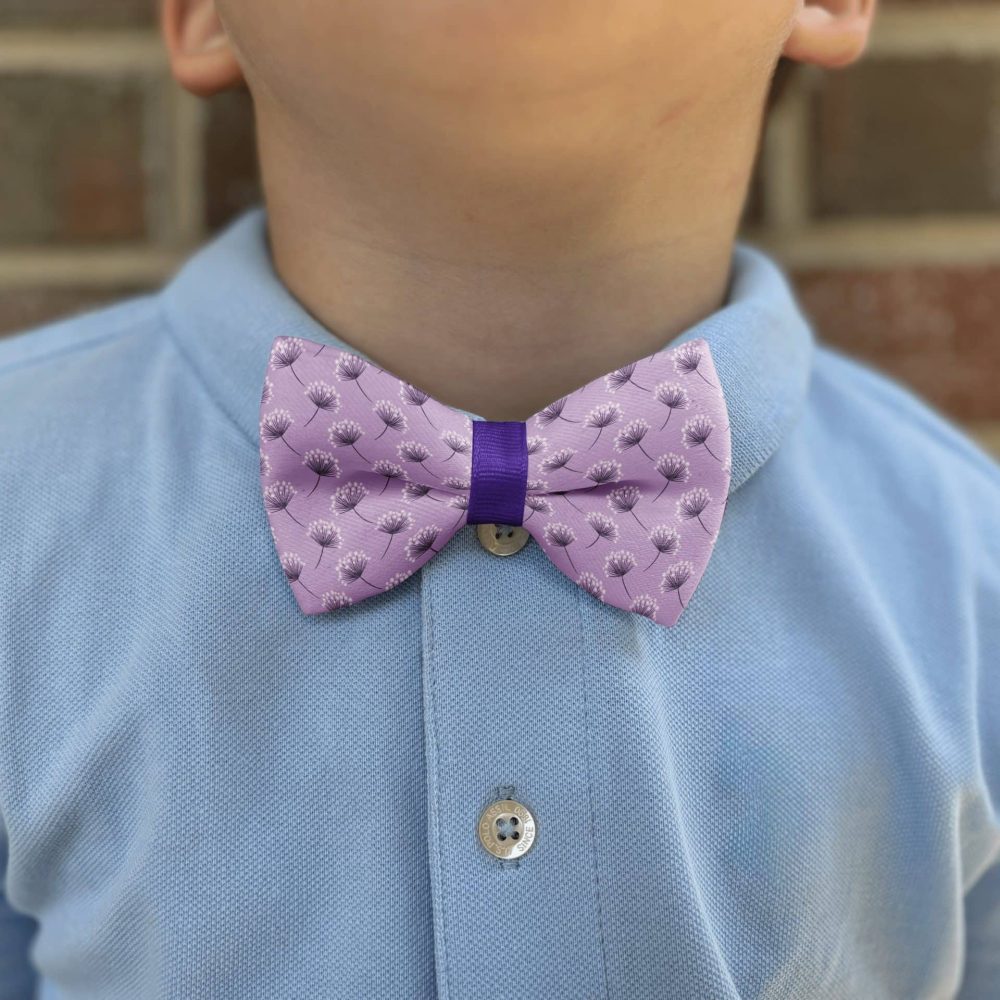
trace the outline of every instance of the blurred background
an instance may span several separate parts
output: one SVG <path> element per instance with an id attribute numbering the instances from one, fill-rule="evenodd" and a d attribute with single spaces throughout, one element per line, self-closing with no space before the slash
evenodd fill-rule
<path id="1" fill-rule="evenodd" d="M 766 128 L 740 235 L 774 254 L 787 269 L 821 338 L 901 379 L 1000 456 L 1000 29 L 1000 0 L 883 0 L 865 60 L 833 73 L 797 71 L 788 77 Z M 252 116 L 246 94 L 227 94 L 204 103 L 184 95 L 170 81 L 155 26 L 155 0 L 0 0 L 0 335 L 159 285 L 196 244 L 258 198 Z"/>

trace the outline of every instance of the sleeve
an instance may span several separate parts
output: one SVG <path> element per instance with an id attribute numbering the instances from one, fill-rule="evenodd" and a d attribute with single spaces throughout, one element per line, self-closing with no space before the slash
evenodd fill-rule
<path id="1" fill-rule="evenodd" d="M 980 519 L 976 537 L 981 569 L 978 575 L 972 617 L 977 650 L 976 719 L 979 758 L 985 785 L 983 795 L 995 844 L 992 862 L 967 891 L 964 899 L 965 949 L 964 975 L 957 1000 L 997 1000 L 1000 996 L 1000 490 L 994 489 L 984 499 L 981 510 L 986 513 L 985 523 Z M 1000 477 L 994 477 L 994 482 L 1000 483 Z"/>
<path id="2" fill-rule="evenodd" d="M 7 852 L 6 839 L 0 829 L 0 1000 L 33 1000 L 36 994 L 36 974 L 29 960 L 29 948 L 37 927 L 37 922 L 29 916 L 14 910 L 7 901 L 5 886 L 6 882 Z"/>
<path id="3" fill-rule="evenodd" d="M 957 1000 L 995 1000 L 1000 994 L 1000 859 L 998 859 L 974 885 L 965 898 L 965 920 L 966 932 L 964 977 Z"/>

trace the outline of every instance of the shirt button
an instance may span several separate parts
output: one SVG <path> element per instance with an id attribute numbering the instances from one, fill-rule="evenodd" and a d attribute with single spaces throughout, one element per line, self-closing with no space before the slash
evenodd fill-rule
<path id="1" fill-rule="evenodd" d="M 477 536 L 482 547 L 492 554 L 502 556 L 511 555 L 519 551 L 523 548 L 530 536 L 529 532 L 520 526 L 505 525 L 489 523 L 482 523 L 477 525 Z"/>
<path id="2" fill-rule="evenodd" d="M 528 852 L 534 844 L 536 833 L 536 824 L 532 814 L 523 803 L 512 799 L 502 799 L 491 802 L 481 813 L 478 825 L 478 836 L 483 847 L 493 856 L 503 859 L 519 858 Z"/>

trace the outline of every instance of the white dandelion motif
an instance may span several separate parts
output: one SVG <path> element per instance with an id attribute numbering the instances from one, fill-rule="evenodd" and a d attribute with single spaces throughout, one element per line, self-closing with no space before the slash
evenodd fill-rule
<path id="1" fill-rule="evenodd" d="M 341 536 L 339 528 L 332 522 L 327 520 L 315 520 L 309 523 L 307 530 L 308 535 L 320 548 L 320 553 L 314 568 L 318 568 L 326 550 L 339 547 L 341 543 Z"/>
<path id="2" fill-rule="evenodd" d="M 547 439 L 541 436 L 528 436 L 526 440 L 526 451 L 528 455 L 533 455 L 544 451 L 547 447 Z"/>
<path id="3" fill-rule="evenodd" d="M 654 398 L 668 409 L 667 417 L 662 426 L 661 430 L 667 426 L 674 410 L 686 409 L 690 404 L 690 399 L 686 390 L 677 383 L 669 382 L 661 382 L 654 387 Z"/>
<path id="4" fill-rule="evenodd" d="M 441 479 L 424 464 L 431 456 L 431 450 L 420 441 L 405 441 L 397 446 L 397 452 L 403 464 L 418 464 L 428 473 L 436 478 Z"/>
<path id="5" fill-rule="evenodd" d="M 470 480 L 461 476 L 448 476 L 442 481 L 442 485 L 450 489 L 460 491 L 470 489 L 471 485 Z"/>
<path id="6" fill-rule="evenodd" d="M 718 461 L 720 460 L 711 449 L 707 443 L 715 427 L 714 423 L 708 416 L 698 415 L 686 421 L 682 428 L 682 441 L 685 447 L 691 449 L 702 445 L 710 455 Z"/>
<path id="7" fill-rule="evenodd" d="M 373 411 L 384 424 L 383 430 L 375 437 L 376 441 L 389 430 L 401 432 L 407 429 L 407 420 L 400 408 L 390 401 L 381 399 L 374 404 Z"/>
<path id="8" fill-rule="evenodd" d="M 607 577 L 621 580 L 627 596 L 631 597 L 625 578 L 636 566 L 636 558 L 630 550 L 617 550 L 606 557 L 604 565 L 605 573 Z"/>
<path id="9" fill-rule="evenodd" d="M 269 477 L 271 473 L 271 465 L 269 457 L 261 450 L 259 450 L 260 468 L 260 475 L 264 478 Z"/>
<path id="10" fill-rule="evenodd" d="M 371 400 L 360 381 L 362 375 L 368 367 L 368 362 L 359 356 L 343 352 L 338 358 L 335 365 L 335 375 L 338 380 L 346 382 L 353 382 L 371 403 Z"/>
<path id="11" fill-rule="evenodd" d="M 413 562 L 418 560 L 429 552 L 437 553 L 439 551 L 433 547 L 440 531 L 439 526 L 429 525 L 420 529 L 412 535 L 405 545 L 406 558 Z"/>
<path id="12" fill-rule="evenodd" d="M 331 499 L 331 510 L 338 515 L 354 512 L 358 517 L 369 523 L 373 523 L 370 519 L 361 514 L 357 507 L 369 494 L 368 489 L 358 481 L 351 481 L 338 488 Z"/>
<path id="13" fill-rule="evenodd" d="M 321 600 L 324 611 L 328 612 L 344 608 L 352 604 L 353 600 L 345 593 L 336 591 L 328 591 L 323 593 Z"/>
<path id="14" fill-rule="evenodd" d="M 327 431 L 330 442 L 336 447 L 351 447 L 363 461 L 368 462 L 367 458 L 361 453 L 356 444 L 364 434 L 363 427 L 355 420 L 341 420 L 331 425 Z"/>
<path id="15" fill-rule="evenodd" d="M 640 385 L 634 381 L 633 376 L 638 363 L 632 362 L 605 376 L 605 383 L 609 392 L 616 392 L 627 384 L 631 384 L 644 391 L 650 391 L 645 387 Z"/>
<path id="16" fill-rule="evenodd" d="M 620 463 L 614 460 L 601 460 L 590 466 L 585 473 L 585 478 L 593 482 L 596 486 L 588 488 L 588 492 L 598 486 L 619 481 L 622 475 L 622 467 Z"/>
<path id="17" fill-rule="evenodd" d="M 702 514 L 711 502 L 711 495 L 705 487 L 696 487 L 683 493 L 676 503 L 677 517 L 683 520 L 698 520 L 706 533 L 711 534 L 711 532 L 701 519 Z"/>
<path id="18" fill-rule="evenodd" d="M 272 367 L 277 370 L 287 368 L 301 385 L 301 380 L 293 367 L 295 362 L 302 356 L 304 349 L 304 341 L 297 337 L 282 337 L 277 339 L 272 348 L 270 362 Z"/>
<path id="19" fill-rule="evenodd" d="M 297 582 L 304 568 L 304 562 L 296 553 L 283 553 L 280 557 L 280 561 L 286 577 L 291 582 Z"/>
<path id="20" fill-rule="evenodd" d="M 535 495 L 527 495 L 525 499 L 525 506 L 532 511 L 524 520 L 526 523 L 535 513 L 551 514 L 554 509 L 550 501 L 546 497 Z"/>
<path id="21" fill-rule="evenodd" d="M 425 484 L 408 481 L 404 484 L 402 492 L 403 499 L 408 502 L 412 502 L 426 497 L 436 502 L 444 502 L 438 498 L 430 495 L 433 487 Z"/>
<path id="22" fill-rule="evenodd" d="M 709 385 L 714 385 L 702 373 L 699 368 L 703 358 L 703 353 L 700 347 L 691 341 L 677 348 L 674 353 L 674 362 L 675 370 L 681 375 L 695 374 Z"/>
<path id="23" fill-rule="evenodd" d="M 457 455 L 467 455 L 471 450 L 471 442 L 469 438 L 451 430 L 447 430 L 441 434 L 441 438 L 445 445 L 449 448 L 450 452 L 447 458 L 442 461 L 446 462 L 449 461 Z"/>
<path id="24" fill-rule="evenodd" d="M 567 448 L 563 448 L 554 452 L 541 462 L 541 470 L 548 472 L 559 471 L 563 469 L 577 473 L 580 471 L 569 466 L 569 462 L 574 458 L 575 454 L 574 450 Z"/>
<path id="25" fill-rule="evenodd" d="M 589 447 L 593 448 L 598 442 L 604 429 L 618 422 L 624 416 L 621 406 L 614 401 L 597 405 L 587 413 L 583 422 L 584 426 L 597 429 L 597 435 Z"/>
<path id="26" fill-rule="evenodd" d="M 413 570 L 394 573 L 383 585 L 383 590 L 390 590 L 409 579 L 413 574 Z"/>
<path id="27" fill-rule="evenodd" d="M 325 477 L 336 478 L 340 476 L 340 464 L 334 455 L 321 449 L 310 449 L 303 454 L 303 464 L 317 476 L 316 482 L 306 497 L 311 496 L 320 483 L 321 479 Z"/>
<path id="28" fill-rule="evenodd" d="M 459 525 L 466 516 L 469 506 L 469 496 L 466 494 L 451 497 L 447 504 L 450 507 L 459 511 L 459 516 L 455 522 L 453 522 L 453 527 Z"/>
<path id="29" fill-rule="evenodd" d="M 384 459 L 379 459 L 372 464 L 372 472 L 379 476 L 385 478 L 385 482 L 379 492 L 380 496 L 384 493 L 391 481 L 405 478 L 405 473 L 403 469 L 400 465 Z"/>
<path id="30" fill-rule="evenodd" d="M 528 479 L 526 483 L 526 491 L 530 493 L 545 493 L 549 492 L 549 485 L 547 480 L 541 479 Z"/>
<path id="31" fill-rule="evenodd" d="M 291 483 L 283 480 L 272 482 L 263 492 L 264 505 L 269 513 L 277 513 L 283 511 L 299 525 L 305 527 L 288 509 L 289 504 L 298 492 Z"/>
<path id="32" fill-rule="evenodd" d="M 673 483 L 683 483 L 688 481 L 690 477 L 690 465 L 685 458 L 675 453 L 665 453 L 658 458 L 654 464 L 655 471 L 667 481 L 654 500 L 654 504 L 658 500 L 665 490 Z"/>
<path id="33" fill-rule="evenodd" d="M 294 553 L 283 553 L 280 557 L 280 561 L 285 575 L 289 583 L 293 584 L 297 583 L 313 596 L 318 597 L 301 579 L 301 575 L 304 569 L 304 562 L 298 554 Z"/>
<path id="34" fill-rule="evenodd" d="M 436 429 L 436 426 L 430 418 L 425 407 L 426 403 L 430 397 L 426 392 L 407 382 L 403 382 L 400 386 L 400 397 L 406 405 L 418 407 L 430 425 Z"/>
<path id="35" fill-rule="evenodd" d="M 545 540 L 551 545 L 564 551 L 574 574 L 577 570 L 569 551 L 569 547 L 576 539 L 575 534 L 570 526 L 560 522 L 550 522 L 544 526 L 543 533 Z"/>
<path id="36" fill-rule="evenodd" d="M 595 538 L 585 547 L 589 548 L 602 539 L 609 541 L 614 541 L 618 540 L 619 529 L 614 519 L 600 512 L 589 512 L 585 519 L 595 532 Z"/>
<path id="37" fill-rule="evenodd" d="M 377 590 L 382 589 L 364 577 L 369 561 L 369 556 L 362 551 L 356 550 L 345 554 L 337 563 L 337 570 L 340 581 L 346 586 L 350 586 L 360 581 Z"/>
<path id="38" fill-rule="evenodd" d="M 268 376 L 265 376 L 262 388 L 261 397 L 260 401 L 262 406 L 271 400 L 273 393 L 273 384 L 271 380 Z"/>
<path id="39" fill-rule="evenodd" d="M 301 455 L 287 440 L 285 436 L 294 422 L 290 411 L 283 409 L 276 409 L 266 414 L 260 421 L 260 434 L 264 441 L 270 443 L 280 439 L 294 454 Z"/>
<path id="40" fill-rule="evenodd" d="M 670 566 L 664 573 L 661 579 L 660 588 L 665 593 L 675 592 L 682 608 L 686 606 L 681 591 L 682 587 L 687 583 L 694 571 L 694 567 L 691 562 L 684 560 Z"/>
<path id="41" fill-rule="evenodd" d="M 599 600 L 604 601 L 605 597 L 605 589 L 604 585 L 594 573 L 588 571 L 581 574 L 577 580 L 577 584 L 586 592 Z"/>
<path id="42" fill-rule="evenodd" d="M 634 612 L 650 619 L 655 620 L 659 607 L 654 598 L 649 595 L 639 595 L 631 602 L 630 611 Z"/>
<path id="43" fill-rule="evenodd" d="M 609 507 L 617 513 L 630 513 L 645 531 L 646 526 L 635 513 L 634 509 L 643 495 L 637 486 L 631 485 L 617 487 L 610 492 L 607 499 Z"/>
<path id="44" fill-rule="evenodd" d="M 657 525 L 650 530 L 648 538 L 658 553 L 645 568 L 644 572 L 651 568 L 661 555 L 675 555 L 680 546 L 680 536 L 676 529 L 667 525 Z"/>
<path id="45" fill-rule="evenodd" d="M 650 424 L 642 417 L 628 422 L 617 433 L 615 439 L 615 448 L 619 453 L 623 453 L 635 447 L 652 461 L 652 457 L 643 448 L 641 442 L 651 429 Z"/>
<path id="46" fill-rule="evenodd" d="M 380 515 L 376 521 L 377 530 L 388 535 L 386 546 L 380 558 L 385 558 L 394 536 L 412 527 L 413 521 L 412 515 L 404 511 L 390 511 Z"/>
<path id="47" fill-rule="evenodd" d="M 545 407 L 535 415 L 536 425 L 541 428 L 544 428 L 558 420 L 562 420 L 569 423 L 579 423 L 579 420 L 573 420 L 562 415 L 569 397 L 561 397 Z"/>
<path id="48" fill-rule="evenodd" d="M 304 391 L 307 397 L 315 408 L 313 413 L 306 422 L 304 426 L 308 426 L 320 411 L 331 413 L 339 409 L 341 401 L 338 393 L 335 388 L 322 381 L 315 381 L 307 384 Z"/>

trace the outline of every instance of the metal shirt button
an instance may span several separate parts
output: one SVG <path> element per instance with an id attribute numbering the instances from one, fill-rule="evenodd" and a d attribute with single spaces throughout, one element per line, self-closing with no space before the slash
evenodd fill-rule
<path id="1" fill-rule="evenodd" d="M 536 825 L 533 815 L 522 803 L 512 799 L 502 799 L 491 802 L 480 815 L 478 826 L 478 836 L 483 847 L 493 856 L 503 859 L 512 859 L 521 857 L 530 850 L 534 843 L 536 835 Z"/>
<path id="2" fill-rule="evenodd" d="M 511 555 L 521 550 L 529 539 L 529 533 L 521 526 L 504 525 L 489 523 L 479 523 L 477 527 L 477 536 L 482 547 L 492 554 L 502 556 Z"/>

